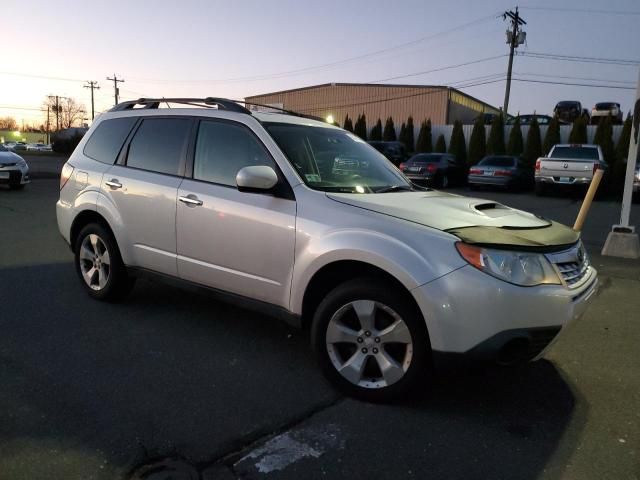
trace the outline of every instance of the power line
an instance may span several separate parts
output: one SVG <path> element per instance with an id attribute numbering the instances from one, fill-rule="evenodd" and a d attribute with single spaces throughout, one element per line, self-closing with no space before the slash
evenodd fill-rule
<path id="1" fill-rule="evenodd" d="M 587 63 L 592 63 L 607 64 L 629 66 L 635 66 L 640 64 L 640 61 L 636 60 L 622 59 L 611 59 L 599 57 L 593 57 L 569 55 L 535 52 L 522 52 L 517 55 L 523 56 L 546 59 Z"/>
<path id="2" fill-rule="evenodd" d="M 531 7 L 527 6 L 520 7 L 523 9 L 535 11 L 544 11 L 565 12 L 574 13 L 597 14 L 620 15 L 628 16 L 629 15 L 640 15 L 640 11 L 603 10 L 601 9 L 588 9 L 564 7 L 539 7 L 535 6 Z"/>
<path id="3" fill-rule="evenodd" d="M 493 56 L 467 62 L 436 68 L 434 69 L 417 72 L 381 79 L 371 81 L 365 83 L 375 83 L 417 76 L 438 72 L 450 69 L 460 68 L 461 67 L 489 61 L 505 57 L 507 54 L 501 54 Z"/>
<path id="4" fill-rule="evenodd" d="M 51 80 L 65 81 L 74 82 L 83 82 L 83 80 L 63 77 L 49 76 L 33 74 L 16 72 L 12 72 L 0 71 L 0 75 L 17 76 L 22 77 L 42 79 Z"/>
<path id="5" fill-rule="evenodd" d="M 593 81 L 608 82 L 612 83 L 627 84 L 635 84 L 635 81 L 630 80 L 628 81 L 609 79 L 602 78 L 584 77 L 573 76 L 555 75 L 544 74 L 528 72 L 516 72 L 515 75 L 523 75 L 537 77 L 556 78 L 576 80 Z"/>
<path id="6" fill-rule="evenodd" d="M 589 87 L 604 88 L 615 89 L 630 90 L 634 90 L 637 88 L 630 86 L 615 85 L 593 84 L 576 83 L 539 80 L 530 79 L 514 78 L 514 80 L 521 82 L 537 83 L 546 84 L 559 85 L 574 86 Z"/>
<path id="7" fill-rule="evenodd" d="M 24 110 L 39 111 L 44 112 L 47 110 L 42 108 L 28 107 L 20 106 L 4 105 L 0 105 L 0 108 L 4 109 L 19 110 Z"/>
<path id="8" fill-rule="evenodd" d="M 286 71 L 254 76 L 224 78 L 220 79 L 179 79 L 163 80 L 144 78 L 137 78 L 133 77 L 132 79 L 148 83 L 230 83 L 254 81 L 298 75 L 328 68 L 333 68 L 400 49 L 437 38 L 472 26 L 480 23 L 495 19 L 497 13 L 496 13 L 459 25 L 455 27 L 416 39 L 389 47 L 333 62 Z"/>

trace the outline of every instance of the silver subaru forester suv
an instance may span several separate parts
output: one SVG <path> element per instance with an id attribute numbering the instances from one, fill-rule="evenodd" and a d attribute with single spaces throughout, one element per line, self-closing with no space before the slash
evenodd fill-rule
<path id="1" fill-rule="evenodd" d="M 421 384 L 440 362 L 458 358 L 507 364 L 539 358 L 567 323 L 581 316 L 597 288 L 597 277 L 577 233 L 552 221 L 490 201 L 454 195 L 414 186 L 379 152 L 349 132 L 299 114 L 254 112 L 226 99 L 200 99 L 144 99 L 122 103 L 98 117 L 62 170 L 57 215 L 59 228 L 75 255 L 75 266 L 82 285 L 93 298 L 112 301 L 123 298 L 132 288 L 136 277 L 145 274 L 177 279 L 310 330 L 312 344 L 327 378 L 342 391 L 369 401 L 385 401 L 405 395 L 410 388 Z M 167 101 L 180 108 L 158 108 Z"/>

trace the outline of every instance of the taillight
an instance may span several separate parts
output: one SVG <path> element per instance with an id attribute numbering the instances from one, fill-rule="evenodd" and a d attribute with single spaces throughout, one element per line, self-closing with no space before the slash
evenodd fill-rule
<path id="1" fill-rule="evenodd" d="M 63 188 L 71 176 L 74 170 L 73 166 L 67 163 L 65 163 L 62 169 L 60 179 L 60 191 Z"/>
<path id="2" fill-rule="evenodd" d="M 405 163 L 400 163 L 399 165 L 399 169 L 402 171 L 404 171 L 406 166 Z"/>
<path id="3" fill-rule="evenodd" d="M 593 168 L 593 172 L 594 176 L 597 170 L 598 170 L 600 166 L 598 162 L 594 162 Z"/>
<path id="4" fill-rule="evenodd" d="M 436 172 L 438 167 L 437 164 L 433 163 L 429 163 L 426 167 L 427 172 L 432 173 Z"/>
<path id="5" fill-rule="evenodd" d="M 471 168 L 469 172 L 470 174 L 479 175 L 483 174 L 484 172 L 484 171 L 478 168 Z"/>
<path id="6" fill-rule="evenodd" d="M 535 167 L 535 171 L 540 171 L 541 167 L 541 159 L 537 159 L 536 162 Z"/>
<path id="7" fill-rule="evenodd" d="M 508 170 L 495 170 L 494 172 L 494 176 L 510 176 L 512 175 L 512 171 Z"/>

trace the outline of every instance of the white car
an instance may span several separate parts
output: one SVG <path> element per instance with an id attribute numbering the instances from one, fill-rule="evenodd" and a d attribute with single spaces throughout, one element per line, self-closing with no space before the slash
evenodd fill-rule
<path id="1" fill-rule="evenodd" d="M 619 103 L 611 102 L 603 102 L 595 104 L 591 111 L 591 124 L 598 124 L 601 119 L 611 116 L 613 124 L 621 124 L 623 121 L 623 113 Z"/>
<path id="2" fill-rule="evenodd" d="M 29 181 L 29 168 L 27 163 L 22 157 L 3 146 L 0 146 L 0 184 L 8 184 L 11 189 L 22 189 Z"/>
<path id="3" fill-rule="evenodd" d="M 31 143 L 27 145 L 27 151 L 52 151 L 51 145 L 49 145 L 42 143 Z"/>
<path id="4" fill-rule="evenodd" d="M 201 99 L 150 99 L 121 103 L 97 119 L 63 167 L 56 210 L 59 229 L 74 253 L 77 276 L 88 295 L 99 300 L 120 300 L 130 291 L 137 276 L 151 275 L 195 285 L 247 308 L 254 308 L 310 330 L 311 341 L 326 377 L 344 392 L 370 401 L 386 400 L 406 394 L 409 388 L 426 381 L 433 366 L 442 359 L 455 358 L 511 363 L 539 358 L 566 325 L 583 314 L 597 287 L 597 275 L 576 232 L 555 222 L 487 200 L 453 195 L 412 185 L 383 155 L 354 134 L 302 115 L 252 112 L 229 99 Z M 209 107 L 159 109 L 165 102 Z"/>

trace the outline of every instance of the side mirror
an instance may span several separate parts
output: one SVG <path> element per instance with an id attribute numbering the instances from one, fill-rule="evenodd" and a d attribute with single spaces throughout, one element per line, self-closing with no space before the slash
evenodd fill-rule
<path id="1" fill-rule="evenodd" d="M 278 184 L 278 176 L 271 166 L 248 166 L 239 170 L 236 176 L 236 183 L 238 190 L 242 191 L 253 192 L 267 191 L 270 190 Z"/>

